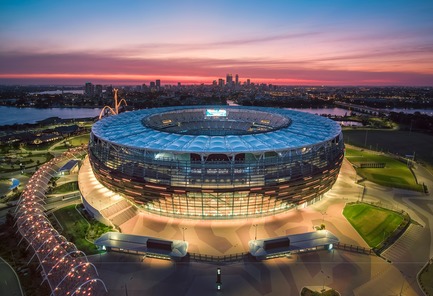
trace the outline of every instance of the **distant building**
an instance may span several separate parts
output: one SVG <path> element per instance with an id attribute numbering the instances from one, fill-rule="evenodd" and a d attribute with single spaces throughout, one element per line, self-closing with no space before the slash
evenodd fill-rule
<path id="1" fill-rule="evenodd" d="M 219 87 L 223 87 L 224 85 L 224 79 L 219 79 L 218 82 Z"/>
<path id="2" fill-rule="evenodd" d="M 159 89 L 160 89 L 161 86 L 161 82 L 158 78 L 156 81 L 156 88 Z"/>
<path id="3" fill-rule="evenodd" d="M 33 142 L 33 144 L 39 145 L 39 144 L 51 142 L 58 140 L 62 138 L 58 133 L 51 133 L 47 134 L 42 134 L 38 136 L 37 137 Z"/>
<path id="4" fill-rule="evenodd" d="M 217 80 L 213 80 L 213 81 L 212 85 L 215 86 L 217 86 Z"/>
<path id="5" fill-rule="evenodd" d="M 105 96 L 111 98 L 113 95 L 113 88 L 110 84 L 110 86 L 107 86 L 106 89 Z"/>
<path id="6" fill-rule="evenodd" d="M 247 79 L 247 86 L 251 85 L 250 84 L 250 79 Z"/>
<path id="7" fill-rule="evenodd" d="M 232 74 L 227 74 L 226 77 L 226 84 L 228 85 L 232 85 L 233 83 L 233 78 Z"/>
<path id="8" fill-rule="evenodd" d="M 153 89 L 155 88 L 155 82 L 151 81 L 150 84 L 150 88 Z"/>
<path id="9" fill-rule="evenodd" d="M 235 76 L 235 84 L 238 85 L 239 85 L 239 76 L 237 73 Z"/>
<path id="10" fill-rule="evenodd" d="M 99 84 L 95 86 L 95 91 L 94 95 L 97 97 L 101 97 L 102 95 L 102 89 L 103 91 L 102 86 L 103 85 L 99 85 Z"/>
<path id="11" fill-rule="evenodd" d="M 85 82 L 85 86 L 84 93 L 85 95 L 90 96 L 92 97 L 94 94 L 94 86 L 91 82 L 87 82 L 86 84 Z"/>

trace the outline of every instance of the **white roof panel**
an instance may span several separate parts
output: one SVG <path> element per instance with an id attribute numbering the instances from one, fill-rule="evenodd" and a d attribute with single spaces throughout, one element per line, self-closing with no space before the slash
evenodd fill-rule
<path id="1" fill-rule="evenodd" d="M 123 113 L 103 119 L 95 123 L 92 128 L 92 133 L 103 140 L 119 145 L 155 151 L 168 151 L 178 153 L 186 153 L 190 152 L 197 153 L 239 153 L 288 150 L 312 145 L 333 139 L 341 133 L 341 128 L 339 124 L 327 118 L 307 113 L 291 110 L 271 108 L 232 106 L 193 106 L 183 107 L 174 107 L 147 109 Z M 230 109 L 267 112 L 290 118 L 291 124 L 287 126 L 268 132 L 220 136 L 180 134 L 155 130 L 143 124 L 144 119 L 155 114 L 162 114 L 166 112 L 189 110 L 190 111 L 201 110 L 212 109 L 212 108 L 227 109 L 230 113 Z"/>

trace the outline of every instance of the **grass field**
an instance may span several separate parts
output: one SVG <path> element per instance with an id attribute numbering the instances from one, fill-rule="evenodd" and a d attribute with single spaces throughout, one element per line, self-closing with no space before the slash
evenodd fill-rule
<path id="1" fill-rule="evenodd" d="M 71 146 L 76 147 L 81 146 L 83 144 L 88 144 L 90 136 L 90 134 L 85 134 L 75 137 L 69 139 L 68 142 L 69 142 Z"/>
<path id="2" fill-rule="evenodd" d="M 408 189 L 412 190 L 421 191 L 423 190 L 422 185 L 416 183 L 416 180 L 409 168 L 408 169 L 407 164 L 388 156 L 359 149 L 346 147 L 346 157 L 351 163 L 355 165 L 357 173 L 362 177 L 368 180 L 384 186 Z M 359 167 L 361 163 L 386 163 L 385 168 L 361 168 Z"/>
<path id="3" fill-rule="evenodd" d="M 303 287 L 300 294 L 302 295 L 300 296 L 340 296 L 340 293 L 333 289 L 324 291 L 323 292 L 313 291 L 307 288 L 308 287 Z"/>
<path id="4" fill-rule="evenodd" d="M 422 286 L 424 291 L 427 292 L 427 295 L 433 295 L 433 264 L 429 264 L 423 269 L 419 276 L 419 280 L 421 285 Z"/>
<path id="5" fill-rule="evenodd" d="M 93 254 L 97 254 L 98 251 L 95 245 L 87 240 L 86 237 L 90 239 L 94 239 L 98 237 L 104 233 L 112 230 L 111 227 L 106 226 L 94 220 L 92 221 L 88 221 L 79 213 L 75 207 L 75 205 L 71 205 L 58 210 L 54 213 L 57 219 L 63 228 L 63 232 L 62 233 L 67 239 L 75 244 L 79 250 L 83 251 L 87 255 Z"/>
<path id="6" fill-rule="evenodd" d="M 78 190 L 78 182 L 76 181 L 72 181 L 74 182 L 68 182 L 54 188 L 50 193 L 50 194 L 54 194 L 69 193 L 69 192 Z"/>
<path id="7" fill-rule="evenodd" d="M 370 247 L 376 247 L 396 230 L 397 228 L 404 220 L 402 215 L 389 210 L 376 207 L 371 205 L 359 203 L 360 204 L 347 204 L 342 213 L 355 229 L 363 238 Z"/>
<path id="8" fill-rule="evenodd" d="M 351 129 L 344 129 L 343 131 L 344 141 L 349 144 L 360 147 L 370 148 L 376 150 L 397 154 L 402 156 L 415 154 L 415 160 L 420 161 L 428 165 L 430 169 L 433 169 L 433 135 L 415 132 L 392 130 L 369 130 Z"/>

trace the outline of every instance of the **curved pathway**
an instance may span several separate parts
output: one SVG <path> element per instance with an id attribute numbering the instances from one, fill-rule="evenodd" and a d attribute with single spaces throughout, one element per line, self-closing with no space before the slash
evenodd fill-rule
<path id="1" fill-rule="evenodd" d="M 11 296 L 17 296 L 24 295 L 21 286 L 18 276 L 10 265 L 0 257 L 0 292 L 4 293 Z"/>

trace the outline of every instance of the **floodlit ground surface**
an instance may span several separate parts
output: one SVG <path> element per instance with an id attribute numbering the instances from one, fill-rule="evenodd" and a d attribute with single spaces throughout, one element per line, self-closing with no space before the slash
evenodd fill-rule
<path id="1" fill-rule="evenodd" d="M 360 176 L 378 184 L 386 186 L 406 189 L 422 191 L 422 186 L 416 183 L 416 179 L 408 167 L 407 164 L 385 155 L 365 150 L 350 148 L 346 148 L 346 158 L 357 167 L 356 170 Z M 377 164 L 384 163 L 386 167 L 382 168 L 361 168 L 361 164 L 366 164 L 375 163 Z"/>
<path id="2" fill-rule="evenodd" d="M 394 231 L 403 221 L 402 215 L 392 211 L 376 207 L 366 204 L 347 204 L 343 211 L 343 214 L 349 221 L 352 225 L 364 239 L 370 247 L 375 247 Z"/>
<path id="3" fill-rule="evenodd" d="M 366 247 L 369 246 L 344 217 L 342 213 L 345 203 L 360 200 L 377 203 L 398 210 L 405 209 L 421 226 L 411 225 L 404 235 L 390 248 L 384 252 L 386 259 L 338 250 L 331 252 L 323 251 L 258 262 L 242 262 L 222 265 L 190 262 L 177 263 L 148 258 L 143 259 L 139 256 L 113 253 L 92 256 L 92 261 L 96 263 L 101 277 L 107 284 L 112 295 L 208 295 L 298 295 L 303 286 L 315 286 L 326 285 L 339 291 L 344 295 L 397 295 L 402 291 L 403 295 L 418 295 L 422 293 L 416 281 L 417 273 L 433 254 L 431 243 L 433 219 L 433 203 L 431 197 L 418 192 L 383 187 L 366 181 L 365 186 L 355 184 L 356 173 L 348 161 L 344 161 L 341 174 L 332 190 L 326 194 L 325 199 L 307 208 L 295 210 L 276 216 L 252 219 L 224 221 L 180 220 L 142 213 L 135 218 L 121 225 L 122 232 L 138 234 L 166 239 L 182 239 L 182 228 L 186 228 L 184 232 L 185 238 L 189 243 L 189 252 L 219 256 L 248 251 L 247 242 L 255 237 L 255 227 L 252 225 L 257 224 L 257 239 L 309 231 L 313 231 L 313 226 L 323 223 L 344 243 Z M 223 274 L 223 293 L 217 294 L 215 284 L 217 267 L 221 267 Z M 415 171 L 419 172 L 419 179 L 433 188 L 433 177 L 421 167 Z M 92 196 L 96 196 L 97 189 L 85 188 Z M 102 202 L 96 198 L 92 205 L 96 207 Z M 89 184 L 95 181 L 89 180 Z"/>
<path id="4" fill-rule="evenodd" d="M 404 295 L 418 295 L 419 291 L 415 281 L 404 281 L 401 275 L 397 269 L 379 257 L 334 250 L 286 257 L 259 262 L 242 262 L 224 265 L 191 262 L 185 263 L 177 263 L 169 261 L 147 258 L 143 259 L 139 256 L 116 253 L 109 253 L 101 255 L 94 255 L 89 258 L 97 267 L 100 275 L 107 285 L 111 295 L 194 295 L 298 295 L 303 286 L 329 286 L 339 291 L 344 295 L 398 295 L 403 283 Z M 217 293 L 215 285 L 217 267 L 221 267 L 222 277 L 222 293 Z"/>

